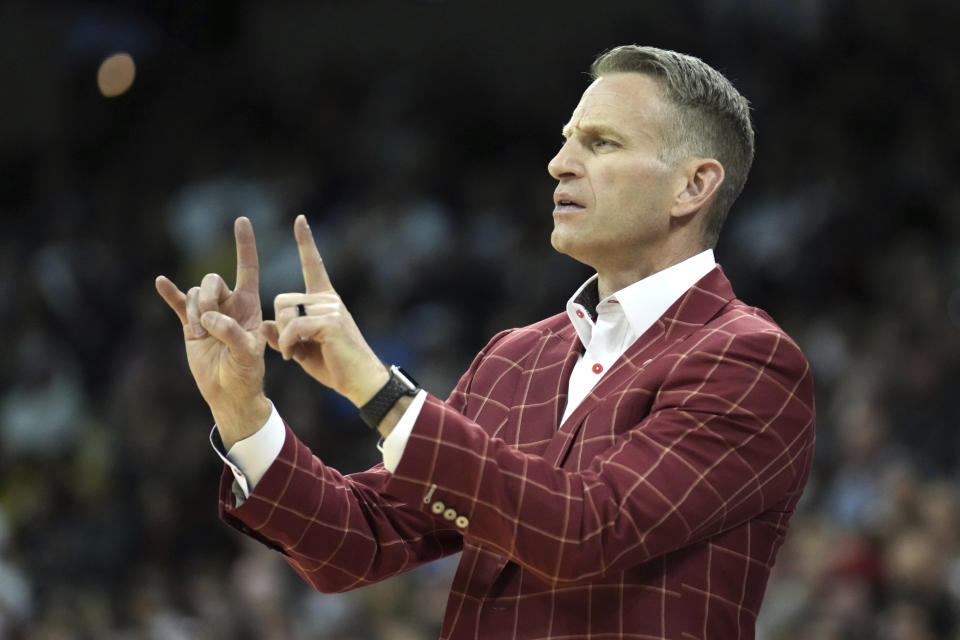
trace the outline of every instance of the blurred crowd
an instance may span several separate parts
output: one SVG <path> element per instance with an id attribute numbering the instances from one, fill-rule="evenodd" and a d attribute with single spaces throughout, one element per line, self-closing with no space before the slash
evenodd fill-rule
<path id="1" fill-rule="evenodd" d="M 806 351 L 817 382 L 818 438 L 814 472 L 773 574 L 757 629 L 763 640 L 927 640 L 960 638 L 960 234 L 958 9 L 945 2 L 690 0 L 655 8 L 626 1 L 586 6 L 544 2 L 467 6 L 436 0 L 301 6 L 251 1 L 200 3 L 6 3 L 0 7 L 3 94 L 0 98 L 0 324 L 0 532 L 0 637 L 36 639 L 314 638 L 414 640 L 436 638 L 456 557 L 350 594 L 322 595 L 308 590 L 278 556 L 219 523 L 215 511 L 220 466 L 206 439 L 212 421 L 188 374 L 177 320 L 152 289 L 161 272 L 186 289 L 212 270 L 232 280 L 234 256 L 231 222 L 238 214 L 251 217 L 260 249 L 265 314 L 272 317 L 272 296 L 302 287 L 291 224 L 297 212 L 308 215 L 332 280 L 383 361 L 403 363 L 429 391 L 444 396 L 493 332 L 555 314 L 590 272 L 549 248 L 552 182 L 545 170 L 595 54 L 614 44 L 637 42 L 693 52 L 727 73 L 754 105 L 759 151 L 746 191 L 732 212 L 716 253 L 741 299 L 768 310 Z M 346 401 L 312 383 L 295 365 L 268 353 L 267 394 L 317 455 L 346 473 L 378 462 L 375 440 Z M 129 93 L 109 100 L 98 94 L 94 79 L 100 59 L 118 49 L 132 53 L 138 75 Z"/>

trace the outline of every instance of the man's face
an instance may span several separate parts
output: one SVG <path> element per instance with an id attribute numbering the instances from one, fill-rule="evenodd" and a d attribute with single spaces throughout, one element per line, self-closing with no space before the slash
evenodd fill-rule
<path id="1" fill-rule="evenodd" d="M 685 182 L 676 168 L 660 159 L 670 112 L 657 81 L 649 76 L 637 73 L 618 73 L 600 77 L 587 88 L 563 131 L 565 143 L 548 165 L 549 173 L 560 182 L 555 190 L 554 229 L 550 240 L 554 248 L 600 271 L 631 269 L 652 258 L 652 250 L 663 243 L 670 228 L 672 203 Z"/>

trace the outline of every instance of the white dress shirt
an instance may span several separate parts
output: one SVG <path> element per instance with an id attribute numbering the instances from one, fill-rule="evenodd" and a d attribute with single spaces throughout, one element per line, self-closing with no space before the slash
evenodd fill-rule
<path id="1" fill-rule="evenodd" d="M 567 302 L 566 311 L 585 349 L 574 366 L 569 382 L 567 403 L 561 422 L 565 421 L 616 361 L 677 300 L 692 286 L 716 266 L 713 251 L 708 249 L 688 259 L 636 282 L 599 301 L 595 308 L 596 319 L 588 301 L 592 294 L 595 300 L 596 275 L 587 280 Z M 245 499 L 276 458 L 284 443 L 286 430 L 275 406 L 265 425 L 253 435 L 234 444 L 225 456 L 214 442 L 214 449 L 231 469 L 235 478 L 234 491 L 239 502 Z M 386 439 L 378 447 L 382 453 L 385 467 L 391 473 L 397 468 L 408 439 L 425 400 L 426 392 L 421 390 Z"/>

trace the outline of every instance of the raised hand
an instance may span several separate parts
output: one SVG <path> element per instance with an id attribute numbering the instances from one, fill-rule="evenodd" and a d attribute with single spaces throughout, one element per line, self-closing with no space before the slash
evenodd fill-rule
<path id="1" fill-rule="evenodd" d="M 262 326 L 262 332 L 270 346 L 281 353 L 285 359 L 293 359 L 310 375 L 321 383 L 342 394 L 359 407 L 366 403 L 389 379 L 388 371 L 364 340 L 356 324 L 331 283 L 305 217 L 301 215 L 295 219 L 294 230 L 301 262 L 305 286 L 305 293 L 284 293 L 275 298 L 275 321 L 265 321 Z M 298 305 L 302 305 L 305 315 L 300 315 Z"/>
<path id="2" fill-rule="evenodd" d="M 265 339 L 260 331 L 262 317 L 259 293 L 259 267 L 254 232 L 249 219 L 242 217 L 236 220 L 234 228 L 237 251 L 237 274 L 235 288 L 231 291 L 218 274 L 206 274 L 199 286 L 192 287 L 185 295 L 169 278 L 160 275 L 156 280 L 157 291 L 178 316 L 183 326 L 188 365 L 202 396 L 210 407 L 225 445 L 228 449 L 236 441 L 251 435 L 265 423 L 271 412 L 271 407 L 263 392 Z"/>

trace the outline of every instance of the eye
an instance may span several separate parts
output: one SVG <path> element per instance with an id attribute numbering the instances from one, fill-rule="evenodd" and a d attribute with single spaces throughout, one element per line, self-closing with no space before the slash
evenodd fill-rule
<path id="1" fill-rule="evenodd" d="M 614 141 L 604 138 L 596 138 L 592 143 L 592 147 L 595 149 L 611 148 L 616 146 L 616 143 Z"/>

